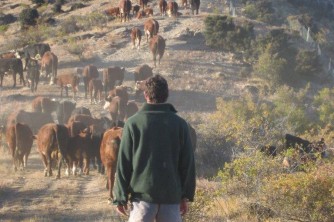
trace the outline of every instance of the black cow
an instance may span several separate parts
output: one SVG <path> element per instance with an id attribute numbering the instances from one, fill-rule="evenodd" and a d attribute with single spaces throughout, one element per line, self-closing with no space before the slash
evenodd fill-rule
<path id="1" fill-rule="evenodd" d="M 192 8 L 192 13 L 194 16 L 194 11 L 196 11 L 196 15 L 198 15 L 198 13 L 200 5 L 200 0 L 190 0 L 191 10 Z"/>
<path id="2" fill-rule="evenodd" d="M 63 124 L 67 123 L 67 122 L 76 106 L 76 105 L 77 104 L 70 101 L 65 101 L 67 100 L 60 102 L 58 106 L 56 111 L 57 117 L 59 124 Z"/>
<path id="3" fill-rule="evenodd" d="M 326 146 L 324 139 L 322 137 L 320 141 L 312 142 L 303 139 L 296 136 L 290 135 L 291 134 L 286 134 L 285 137 L 285 147 L 288 148 L 294 148 L 299 150 L 299 153 L 303 154 L 306 153 L 320 153 L 323 158 L 324 154 L 325 156 Z"/>
<path id="4" fill-rule="evenodd" d="M 3 82 L 3 78 L 6 72 L 12 72 L 13 76 L 13 82 L 14 80 L 13 87 L 16 87 L 16 74 L 18 73 L 20 76 L 20 81 L 23 82 L 23 83 L 25 87 L 25 82 L 23 74 L 23 67 L 22 62 L 20 59 L 16 58 L 12 58 L 8 59 L 0 59 L 0 87 L 2 87 Z"/>
<path id="5" fill-rule="evenodd" d="M 88 108 L 81 106 L 82 107 L 78 107 L 73 110 L 71 114 L 71 116 L 78 114 L 82 114 L 92 116 L 90 110 Z"/>
<path id="6" fill-rule="evenodd" d="M 40 74 L 39 69 L 40 69 L 39 67 L 38 60 L 33 59 L 29 59 L 27 66 L 27 75 L 28 85 L 31 89 L 32 92 L 36 92 L 38 83 L 39 81 Z"/>

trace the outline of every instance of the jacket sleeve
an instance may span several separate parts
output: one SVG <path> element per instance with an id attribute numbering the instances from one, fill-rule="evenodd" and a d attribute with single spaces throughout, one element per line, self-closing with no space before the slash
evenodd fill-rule
<path id="1" fill-rule="evenodd" d="M 128 201 L 129 191 L 129 186 L 131 178 L 132 172 L 132 151 L 133 141 L 129 127 L 125 124 L 120 145 L 118 156 L 116 172 L 116 177 L 114 191 L 115 196 L 113 204 L 117 205 L 126 205 Z"/>
<path id="2" fill-rule="evenodd" d="M 188 128 L 187 123 L 183 128 L 183 137 L 180 138 L 184 141 L 181 141 L 181 146 L 179 164 L 179 171 L 181 180 L 182 188 L 182 198 L 186 198 L 190 201 L 193 201 L 194 199 L 196 184 L 195 162 L 194 159 L 194 150 L 192 146 Z"/>

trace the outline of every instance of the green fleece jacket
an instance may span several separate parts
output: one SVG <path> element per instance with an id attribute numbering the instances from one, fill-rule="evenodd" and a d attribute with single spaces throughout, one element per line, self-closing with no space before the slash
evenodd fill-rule
<path id="1" fill-rule="evenodd" d="M 140 200 L 152 203 L 165 204 L 179 204 L 182 198 L 186 198 L 193 202 L 195 190 L 195 171 L 194 154 L 191 143 L 187 122 L 176 114 L 176 110 L 172 105 L 167 103 L 157 104 L 149 104 L 145 103 L 142 109 L 133 116 L 128 119 L 124 127 L 118 157 L 116 176 L 116 181 L 114 189 L 115 199 L 113 204 L 120 205 L 125 205 L 130 198 L 131 201 Z"/>

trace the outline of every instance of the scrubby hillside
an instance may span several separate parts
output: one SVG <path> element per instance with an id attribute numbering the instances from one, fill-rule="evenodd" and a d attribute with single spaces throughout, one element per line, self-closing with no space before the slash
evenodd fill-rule
<path id="1" fill-rule="evenodd" d="M 280 164 L 285 153 L 274 159 L 261 156 L 257 151 L 264 145 L 282 146 L 285 133 L 296 134 L 312 141 L 324 138 L 329 148 L 333 143 L 332 130 L 334 105 L 333 100 L 331 57 L 333 53 L 332 40 L 333 32 L 330 7 L 321 14 L 324 5 L 315 5 L 309 1 L 302 5 L 298 0 L 258 1 L 245 0 L 227 1 L 218 1 L 201 0 L 200 15 L 192 15 L 190 9 L 180 6 L 180 17 L 160 17 L 157 1 L 151 1 L 150 5 L 154 11 L 154 17 L 160 24 L 159 34 L 166 39 L 166 50 L 160 64 L 153 69 L 154 74 L 161 74 L 168 80 L 170 91 L 169 103 L 174 104 L 180 115 L 193 125 L 198 135 L 198 146 L 196 152 L 198 183 L 197 199 L 185 221 L 256 221 L 264 218 L 284 221 L 300 217 L 301 220 L 320 219 L 325 222 L 328 218 L 313 214 L 305 219 L 303 215 L 308 209 L 290 212 L 287 208 L 278 209 L 274 195 L 270 195 L 270 184 L 280 191 L 280 183 L 269 176 L 278 174 L 283 178 L 286 172 Z M 144 64 L 155 66 L 144 35 L 140 49 L 133 49 L 130 40 L 130 29 L 135 26 L 143 30 L 143 24 L 146 18 L 132 20 L 125 23 L 104 14 L 104 10 L 118 3 L 113 1 L 90 0 L 82 1 L 53 1 L 38 6 L 29 0 L 5 0 L 0 2 L 0 52 L 19 50 L 26 45 L 39 42 L 48 43 L 59 59 L 58 75 L 71 72 L 88 64 L 95 64 L 101 70 L 109 66 L 126 67 L 124 86 L 130 86 L 130 99 L 135 99 L 133 70 L 138 66 Z M 34 144 L 26 170 L 14 173 L 11 160 L 3 139 L 0 161 L 0 220 L 9 221 L 126 221 L 117 215 L 112 206 L 107 204 L 107 191 L 105 187 L 105 177 L 92 170 L 90 176 L 64 177 L 59 180 L 44 177 L 42 162 Z M 12 77 L 5 76 L 3 86 L 0 90 L 0 125 L 5 124 L 7 116 L 12 112 L 19 109 L 31 110 L 31 100 L 37 96 L 44 96 L 61 100 L 59 87 L 42 79 L 35 94 L 21 85 L 12 90 Z M 96 117 L 111 116 L 102 108 L 104 103 L 94 104 L 84 97 L 82 83 L 76 105 L 88 107 Z M 22 29 L 22 10 L 28 7 L 35 8 L 39 14 L 36 25 Z M 307 182 L 313 180 L 317 173 L 307 167 Z M 233 160 L 228 172 L 222 171 L 225 163 Z M 139 107 L 145 101 L 141 98 L 136 100 Z M 297 181 L 291 185 L 288 181 L 286 186 L 298 187 Z M 284 199 L 279 199 L 281 205 L 287 204 Z M 320 212 L 331 214 L 327 208 Z M 298 200 L 297 191 L 293 197 Z M 223 183 L 225 189 L 219 190 Z M 318 200 L 309 198 L 309 202 Z M 266 194 L 260 197 L 259 192 Z"/>

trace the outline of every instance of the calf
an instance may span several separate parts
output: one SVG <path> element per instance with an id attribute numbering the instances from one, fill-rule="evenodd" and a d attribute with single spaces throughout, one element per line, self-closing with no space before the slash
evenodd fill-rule
<path id="1" fill-rule="evenodd" d="M 166 0 L 159 0 L 159 7 L 161 16 L 165 16 L 166 14 L 167 4 Z"/>
<path id="2" fill-rule="evenodd" d="M 78 87 L 80 79 L 78 75 L 73 73 L 65 73 L 67 74 L 63 74 L 56 77 L 56 84 L 61 87 L 61 91 L 60 96 L 61 98 L 63 95 L 63 89 L 65 88 L 66 95 L 68 98 L 68 85 L 70 85 L 72 86 L 73 96 L 73 100 L 76 96 L 77 91 L 78 93 Z"/>
<path id="3" fill-rule="evenodd" d="M 91 79 L 89 83 L 89 89 L 91 104 L 93 104 L 93 98 L 96 104 L 97 102 L 97 96 L 98 98 L 98 104 L 101 101 L 103 88 L 102 80 L 98 79 Z"/>
<path id="4" fill-rule="evenodd" d="M 45 168 L 44 173 L 45 176 L 52 176 L 51 162 L 52 162 L 51 154 L 54 152 L 58 152 L 61 154 L 61 158 L 58 159 L 58 172 L 56 178 L 60 178 L 61 174 L 60 174 L 62 162 L 63 157 L 67 156 L 66 150 L 67 150 L 69 138 L 68 129 L 64 125 L 60 125 L 52 123 L 43 126 L 39 131 L 36 137 L 37 141 L 37 149 L 40 154 Z"/>
<path id="5" fill-rule="evenodd" d="M 141 41 L 142 34 L 141 30 L 139 28 L 135 27 L 133 27 L 131 31 L 131 39 L 133 46 L 132 48 L 135 48 L 136 46 L 136 41 L 138 42 L 137 47 L 139 50 Z"/>
<path id="6" fill-rule="evenodd" d="M 157 55 L 159 56 L 159 60 L 158 61 L 160 65 L 160 61 L 164 54 L 166 44 L 165 43 L 165 39 L 163 38 L 159 35 L 155 35 L 151 40 L 149 46 L 153 56 L 154 65 L 156 68 L 156 59 Z"/>
<path id="7" fill-rule="evenodd" d="M 118 7 L 112 7 L 110 8 L 105 10 L 104 13 L 104 14 L 108 16 L 112 16 L 119 17 L 120 15 L 120 8 Z"/>
<path id="8" fill-rule="evenodd" d="M 41 96 L 37 96 L 32 102 L 32 108 L 33 112 L 47 113 L 51 113 L 54 111 L 56 111 L 57 107 L 59 104 L 59 102 L 55 101 L 52 100 L 46 97 Z"/>
<path id="9" fill-rule="evenodd" d="M 117 66 L 114 66 L 106 68 L 103 71 L 103 76 L 104 90 L 106 95 L 108 91 L 113 89 L 115 86 L 116 85 L 120 85 L 123 83 L 125 72 L 125 67 L 121 68 Z"/>
<path id="10" fill-rule="evenodd" d="M 28 125 L 35 134 L 44 124 L 50 123 L 53 123 L 53 119 L 51 115 L 52 114 L 47 113 L 33 112 L 29 112 L 22 110 L 18 110 L 20 111 L 14 112 L 8 116 L 7 123 L 7 127 L 14 124 L 19 123 L 24 123 Z"/>
<path id="11" fill-rule="evenodd" d="M 99 73 L 97 67 L 91 64 L 86 66 L 85 66 L 83 70 L 82 76 L 83 76 L 84 87 L 85 95 L 85 99 L 87 99 L 87 93 L 89 89 L 89 83 L 91 79 L 95 79 L 99 77 Z"/>
<path id="12" fill-rule="evenodd" d="M 59 124 L 63 124 L 67 123 L 72 113 L 76 106 L 76 103 L 69 101 L 65 101 L 67 100 L 60 102 L 58 106 L 56 111 L 57 119 Z"/>
<path id="13" fill-rule="evenodd" d="M 45 70 L 46 76 L 47 79 L 49 75 L 51 73 L 52 75 L 50 80 L 50 84 L 54 84 L 57 76 L 58 58 L 55 54 L 50 51 L 46 51 L 48 52 L 45 52 L 41 59 L 41 72 L 42 74 Z"/>
<path id="14" fill-rule="evenodd" d="M 153 35 L 157 35 L 157 34 L 159 30 L 159 23 L 154 19 L 149 19 L 144 22 L 144 32 L 146 36 L 147 40 L 148 43 L 148 39 L 153 37 Z"/>
<path id="15" fill-rule="evenodd" d="M 102 162 L 107 171 L 107 174 L 108 178 L 106 186 L 109 191 L 109 200 L 110 202 L 113 198 L 113 194 L 112 194 L 115 177 L 116 168 L 118 152 L 122 134 L 122 128 L 118 127 L 115 127 L 105 132 L 103 136 L 100 148 L 100 153 Z"/>
<path id="16" fill-rule="evenodd" d="M 169 1 L 167 4 L 167 8 L 166 10 L 169 17 L 174 16 L 175 18 L 178 14 L 178 4 L 174 1 Z"/>
<path id="17" fill-rule="evenodd" d="M 17 124 L 10 125 L 6 130 L 6 139 L 11 155 L 12 155 L 14 168 L 15 171 L 21 166 L 26 169 L 28 157 L 30 153 L 33 142 L 33 134 L 31 130 L 27 124 L 19 123 L 15 123 Z"/>
<path id="18" fill-rule="evenodd" d="M 4 75 L 8 72 L 11 71 L 13 76 L 13 88 L 16 87 L 16 74 L 18 73 L 20 77 L 21 82 L 23 82 L 24 87 L 25 85 L 25 81 L 23 75 L 23 65 L 21 59 L 15 58 L 12 58 L 8 59 L 0 59 L 0 87 L 2 87 Z"/>

